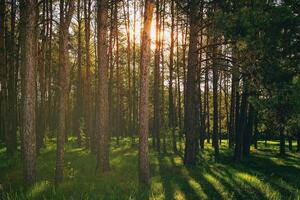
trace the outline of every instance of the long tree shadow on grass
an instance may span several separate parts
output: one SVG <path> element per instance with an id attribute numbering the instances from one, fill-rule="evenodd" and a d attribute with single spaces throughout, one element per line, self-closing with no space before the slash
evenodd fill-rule
<path id="1" fill-rule="evenodd" d="M 181 174 L 179 174 L 187 180 L 185 181 L 194 181 L 195 185 L 198 185 L 201 189 L 204 194 L 205 194 L 206 198 L 211 199 L 223 199 L 222 195 L 220 193 L 214 185 L 208 181 L 206 177 L 204 175 L 205 171 L 204 170 L 200 168 L 194 167 L 187 168 L 182 165 L 179 166 L 184 170 L 181 170 Z M 172 163 L 173 167 L 178 167 L 174 160 L 174 156 L 171 160 L 172 160 Z"/>
<path id="2" fill-rule="evenodd" d="M 161 175 L 162 182 L 164 189 L 165 195 L 165 199 L 175 199 L 175 196 L 180 194 L 175 194 L 180 192 L 183 193 L 184 197 L 187 199 L 202 199 L 200 195 L 200 194 L 195 191 L 195 188 L 192 188 L 190 184 L 189 185 L 189 180 L 182 175 L 182 167 L 176 166 L 174 166 L 172 160 L 172 156 L 168 156 L 164 157 L 160 156 L 159 159 L 160 177 Z M 205 196 L 207 194 L 201 194 Z"/>
<path id="3" fill-rule="evenodd" d="M 264 180 L 279 191 L 282 195 L 283 196 L 289 196 L 293 195 L 293 192 L 287 187 L 289 186 L 295 189 L 299 190 L 300 188 L 300 172 L 299 168 L 297 168 L 293 166 L 285 165 L 281 165 L 268 158 L 260 156 L 253 156 L 253 159 L 252 159 L 245 163 L 247 166 L 246 168 L 245 165 L 241 166 L 233 166 L 237 169 L 243 170 L 251 174 L 257 174 L 264 178 Z M 280 184 L 281 181 L 284 184 Z M 297 163 L 296 161 L 295 164 Z"/>

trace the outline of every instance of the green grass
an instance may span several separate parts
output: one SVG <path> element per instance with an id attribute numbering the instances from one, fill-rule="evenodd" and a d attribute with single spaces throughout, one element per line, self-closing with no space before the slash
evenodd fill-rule
<path id="1" fill-rule="evenodd" d="M 199 161 L 196 167 L 190 168 L 183 166 L 181 155 L 175 155 L 171 153 L 159 155 L 151 149 L 150 154 L 151 185 L 139 187 L 138 183 L 137 162 L 137 146 L 131 147 L 129 138 L 121 141 L 120 147 L 116 147 L 115 142 L 112 141 L 110 158 L 112 163 L 110 172 L 103 174 L 96 172 L 95 167 L 96 157 L 83 148 L 76 148 L 75 142 L 71 142 L 66 145 L 65 166 L 64 172 L 65 176 L 64 182 L 59 187 L 55 188 L 53 182 L 55 163 L 55 146 L 53 142 L 47 142 L 47 148 L 43 149 L 38 158 L 37 167 L 38 179 L 36 185 L 25 189 L 22 185 L 22 165 L 19 154 L 9 160 L 4 150 L 0 148 L 0 199 L 169 199 L 293 199 L 300 199 L 300 153 L 288 152 L 286 157 L 281 157 L 277 154 L 278 148 L 277 142 L 271 142 L 265 147 L 263 142 L 259 143 L 259 150 L 252 149 L 250 158 L 241 163 L 232 162 L 231 153 L 225 141 L 221 147 L 220 158 L 216 163 L 213 158 L 213 152 L 210 144 L 206 144 L 206 148 L 199 156 Z"/>

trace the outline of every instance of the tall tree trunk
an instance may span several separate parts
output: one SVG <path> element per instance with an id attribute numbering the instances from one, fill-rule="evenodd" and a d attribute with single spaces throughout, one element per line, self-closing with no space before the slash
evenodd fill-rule
<path id="1" fill-rule="evenodd" d="M 82 30 L 81 7 L 81 0 L 77 0 L 77 16 L 78 24 L 77 43 L 77 82 L 76 105 L 74 111 L 75 109 L 75 133 L 77 137 L 77 144 L 80 148 L 81 144 L 81 128 L 82 121 L 81 123 L 83 100 L 83 92 L 82 87 L 83 83 L 82 72 L 82 49 L 81 34 Z"/>
<path id="2" fill-rule="evenodd" d="M 199 139 L 201 149 L 204 149 L 204 141 L 205 137 L 204 132 L 204 119 L 202 103 L 202 97 L 201 82 L 202 74 L 201 72 L 202 68 L 202 64 L 203 56 L 202 58 L 203 50 L 202 52 L 203 44 L 203 30 L 201 27 L 200 32 L 200 41 L 199 46 L 200 50 L 199 55 L 199 61 L 197 73 L 198 77 L 198 85 L 197 83 L 198 89 L 198 94 L 197 105 L 199 105 L 199 109 L 197 109 L 197 111 L 199 110 L 199 112 L 197 116 L 199 117 L 197 124 L 199 124 L 200 140 Z M 201 4 L 200 13 L 201 11 L 200 27 L 204 26 L 203 25 L 203 4 Z"/>
<path id="3" fill-rule="evenodd" d="M 42 4 L 42 24 L 41 39 L 41 43 L 38 54 L 38 69 L 39 73 L 40 93 L 40 105 L 38 108 L 38 112 L 37 117 L 38 115 L 37 124 L 38 122 L 37 129 L 37 152 L 38 154 L 40 149 L 44 144 L 44 137 L 46 125 L 46 60 L 47 40 L 47 26 L 46 21 L 47 23 L 46 16 L 46 2 L 45 0 Z"/>
<path id="4" fill-rule="evenodd" d="M 196 162 L 196 152 L 198 143 L 197 138 L 195 127 L 195 123 L 194 121 L 196 117 L 195 114 L 195 104 L 194 97 L 196 90 L 195 84 L 196 80 L 196 74 L 198 62 L 198 52 L 197 48 L 198 36 L 198 20 L 196 16 L 198 11 L 197 6 L 197 1 L 192 1 L 190 7 L 191 9 L 189 14 L 190 30 L 189 36 L 190 40 L 189 42 L 188 61 L 187 76 L 186 95 L 186 99 L 185 104 L 186 102 L 185 125 L 185 131 L 186 139 L 185 143 L 184 164 L 187 165 L 194 165 Z"/>
<path id="5" fill-rule="evenodd" d="M 284 131 L 284 127 L 280 127 L 280 131 L 279 129 L 280 133 L 280 155 L 283 156 L 285 155 L 285 138 Z"/>
<path id="6" fill-rule="evenodd" d="M 88 2 L 84 2 L 84 8 L 85 36 L 85 40 L 86 60 L 85 89 L 85 119 L 87 136 L 87 140 L 86 142 L 87 146 L 93 146 L 89 143 L 91 143 L 92 127 L 92 93 L 91 89 L 92 85 L 91 80 L 91 68 L 90 47 L 90 26 L 91 4 L 91 0 L 86 1 Z"/>
<path id="7" fill-rule="evenodd" d="M 6 58 L 5 53 L 6 55 L 5 38 L 5 12 L 6 8 L 5 4 L 5 0 L 0 0 L 0 19 L 1 17 L 0 24 L 0 82 L 1 86 L 0 93 L 0 139 L 5 139 L 7 128 L 6 112 L 7 112 L 7 98 L 6 73 L 7 75 L 6 68 Z"/>
<path id="8" fill-rule="evenodd" d="M 166 11 L 165 10 L 166 6 L 166 2 L 167 1 L 163 0 L 163 5 L 161 18 L 162 24 L 162 29 L 161 48 L 161 65 L 162 63 L 161 70 L 161 108 L 161 127 L 165 128 L 165 106 L 164 108 L 165 103 L 164 86 L 164 69 L 165 71 L 164 62 L 165 62 L 164 57 L 164 50 L 165 32 L 165 15 Z M 166 141 L 166 131 L 162 131 L 163 143 L 163 152 L 165 153 L 167 152 Z"/>
<path id="9" fill-rule="evenodd" d="M 109 109 L 109 125 L 111 134 L 114 134 L 114 130 L 113 127 L 115 127 L 115 123 L 116 119 L 115 120 L 115 115 L 113 107 L 115 103 L 114 101 L 113 90 L 114 69 L 114 63 L 113 65 L 114 60 L 113 53 L 113 47 L 115 42 L 116 36 L 115 38 L 116 32 L 116 27 L 115 29 L 116 23 L 116 21 L 114 17 L 116 12 L 114 11 L 116 3 L 113 3 L 110 7 L 110 19 L 111 17 L 110 25 L 109 44 L 108 49 L 109 47 L 109 84 L 108 89 Z"/>
<path id="10" fill-rule="evenodd" d="M 215 152 L 215 157 L 218 157 L 219 153 L 218 134 L 218 72 L 216 60 L 216 54 L 217 50 L 216 47 L 213 47 L 213 56 L 212 54 L 213 60 L 213 65 L 212 69 L 213 73 L 213 138 L 212 136 L 213 141 L 212 141 Z M 214 41 L 217 41 L 216 40 L 214 37 Z M 217 42 L 213 42 L 215 43 Z"/>
<path id="11" fill-rule="evenodd" d="M 235 160 L 240 161 L 243 159 L 243 149 L 244 147 L 243 142 L 245 135 L 245 131 L 247 130 L 246 126 L 247 118 L 247 111 L 248 103 L 247 105 L 248 92 L 248 88 L 247 81 L 248 80 L 244 79 L 243 84 L 243 90 L 241 103 L 241 107 L 239 115 L 238 127 L 236 130 L 236 131 L 235 150 L 234 155 Z"/>
<path id="12" fill-rule="evenodd" d="M 17 147 L 16 141 L 17 139 L 16 135 L 17 135 L 17 101 L 17 92 L 16 81 L 17 77 L 16 66 L 16 56 L 15 31 L 16 9 L 16 4 L 15 0 L 11 0 L 11 10 L 10 19 L 11 17 L 10 24 L 10 29 L 9 44 L 7 47 L 9 55 L 8 58 L 8 80 L 7 84 L 8 88 L 8 122 L 9 120 L 6 141 L 7 149 L 9 153 L 13 153 L 16 151 Z"/>
<path id="13" fill-rule="evenodd" d="M 256 111 L 254 114 L 254 139 L 253 137 L 254 148 L 257 149 L 258 147 L 258 132 L 259 134 L 258 129 L 258 118 L 257 114 L 258 115 Z"/>
<path id="14" fill-rule="evenodd" d="M 159 153 L 160 151 L 160 121 L 161 123 L 160 114 L 161 110 L 160 99 L 160 9 L 160 0 L 156 0 L 156 36 L 155 42 L 156 44 L 155 49 L 155 53 L 154 80 L 154 128 L 154 132 L 156 143 L 156 148 Z"/>
<path id="15" fill-rule="evenodd" d="M 297 137 L 297 152 L 300 152 L 300 130 L 298 130 Z"/>
<path id="16" fill-rule="evenodd" d="M 243 151 L 244 157 L 248 157 L 250 154 L 250 148 L 252 136 L 253 131 L 254 117 L 254 110 L 253 106 L 249 104 L 249 109 L 247 118 L 245 134 L 243 143 Z"/>
<path id="17" fill-rule="evenodd" d="M 135 136 L 137 131 L 137 127 L 135 122 L 137 122 L 137 114 L 138 116 L 137 109 L 137 101 L 138 103 L 137 96 L 137 86 L 136 82 L 137 79 L 136 74 L 137 76 L 136 69 L 136 1 L 134 1 L 134 9 L 133 34 L 133 60 L 132 58 L 133 66 L 133 84 L 132 82 L 133 94 L 132 98 L 133 100 L 132 108 L 133 110 L 132 114 L 133 120 L 133 127 L 132 145 L 134 144 L 135 140 L 134 136 Z"/>
<path id="18" fill-rule="evenodd" d="M 69 33 L 68 31 L 73 13 L 75 8 L 74 0 L 68 0 L 68 10 L 65 9 L 67 3 L 63 0 L 60 0 L 60 13 L 59 36 L 59 80 L 58 85 L 59 83 L 58 99 L 59 103 L 58 104 L 58 124 L 57 141 L 56 162 L 55 179 L 55 183 L 58 184 L 62 182 L 63 180 L 64 155 L 64 149 L 66 126 L 66 114 L 67 116 L 66 109 L 68 100 L 68 96 L 70 81 L 70 67 L 68 49 L 68 45 L 69 41 L 68 37 Z"/>
<path id="19" fill-rule="evenodd" d="M 292 137 L 290 134 L 288 137 L 288 142 L 289 146 L 288 144 L 289 150 L 290 151 L 292 151 L 293 150 Z"/>
<path id="20" fill-rule="evenodd" d="M 120 85 L 121 80 L 120 67 L 119 49 L 120 45 L 119 44 L 119 34 L 118 15 L 118 1 L 115 1 L 114 19 L 115 25 L 115 32 L 116 50 L 115 58 L 116 68 L 116 111 L 115 110 L 116 118 L 116 125 L 115 123 L 116 128 L 116 132 L 115 132 L 117 139 L 118 140 L 116 142 L 119 147 L 119 141 L 122 128 L 121 127 L 122 122 L 121 121 L 122 104 L 121 103 L 121 83 Z"/>
<path id="21" fill-rule="evenodd" d="M 36 4 L 35 0 L 22 0 L 20 6 L 21 29 L 20 33 L 22 34 L 21 39 L 21 54 L 22 76 L 22 139 L 24 170 L 24 176 L 26 185 L 31 185 L 35 182 L 36 178 L 36 148 L 35 115 L 35 105 L 36 101 L 35 90 L 36 85 L 35 84 L 35 35 L 36 17 L 37 17 L 35 12 Z"/>
<path id="22" fill-rule="evenodd" d="M 97 154 L 97 167 L 100 167 L 101 171 L 104 172 L 109 170 L 109 136 L 110 138 L 109 131 L 109 115 L 108 92 L 108 71 L 107 48 L 107 38 L 106 40 L 107 32 L 108 6 L 108 0 L 101 0 L 97 2 L 97 19 L 98 27 L 97 35 L 98 41 L 97 39 L 98 63 L 98 68 L 99 82 L 98 80 L 99 88 L 99 115 L 98 119 L 100 120 L 98 130 L 99 138 L 98 136 L 99 144 L 99 148 Z"/>
<path id="23" fill-rule="evenodd" d="M 179 44 L 179 9 L 178 7 L 176 10 L 176 55 L 176 64 L 177 82 L 177 92 L 178 96 L 177 100 L 178 118 L 178 125 L 180 132 L 182 128 L 182 120 L 181 97 L 180 80 L 180 67 Z"/>
<path id="24" fill-rule="evenodd" d="M 149 183 L 149 169 L 148 146 L 148 127 L 149 129 L 148 120 L 148 96 L 149 96 L 148 92 L 149 70 L 148 66 L 150 65 L 150 47 L 151 41 L 150 32 L 153 13 L 154 5 L 154 0 L 146 0 L 145 3 L 144 20 L 141 47 L 140 73 L 140 99 L 139 126 L 139 179 L 140 183 L 145 184 Z"/>
<path id="25" fill-rule="evenodd" d="M 172 135 L 172 143 L 173 151 L 176 152 L 177 152 L 176 140 L 175 131 L 175 115 L 174 110 L 175 112 L 174 106 L 173 87 L 173 83 L 174 57 L 174 36 L 175 28 L 174 30 L 175 24 L 175 16 L 174 12 L 175 8 L 174 4 L 174 0 L 172 0 L 171 3 L 171 36 L 170 51 L 170 55 L 169 74 L 169 128 L 171 129 Z"/>
<path id="26" fill-rule="evenodd" d="M 219 102 L 218 104 L 219 108 L 218 115 L 219 119 L 218 120 L 219 124 L 218 127 L 219 141 L 220 147 L 222 144 L 222 88 L 223 90 L 222 85 L 222 81 L 223 75 L 221 71 L 219 71 Z"/>
<path id="27" fill-rule="evenodd" d="M 207 143 L 210 143 L 210 115 L 209 96 L 209 64 L 208 60 L 209 56 L 209 52 L 207 50 L 206 55 L 206 61 L 205 78 L 205 95 L 206 113 L 206 131 Z M 210 39 L 207 31 L 206 44 L 208 47 Z"/>
<path id="28" fill-rule="evenodd" d="M 182 33 L 182 62 L 183 78 L 182 83 L 183 81 L 183 107 L 184 105 L 183 111 L 183 115 L 186 111 L 186 102 L 185 104 L 186 98 L 186 49 L 187 35 L 186 33 L 188 28 L 186 27 L 188 26 L 183 26 Z M 183 135 L 184 131 L 185 130 L 181 130 L 179 136 L 179 144 L 180 152 L 182 152 L 182 141 L 184 134 Z M 185 123 L 185 117 L 183 120 L 183 123 Z M 185 21 L 183 20 L 182 20 L 183 22 Z M 183 127 L 184 129 L 184 126 Z"/>
<path id="29" fill-rule="evenodd" d="M 128 102 L 128 124 L 127 133 L 131 135 L 132 137 L 132 122 L 133 124 L 132 115 L 132 96 L 131 77 L 131 43 L 130 24 L 129 3 L 129 0 L 125 1 L 125 0 L 123 2 L 123 4 L 124 18 L 126 30 L 127 42 L 126 52 L 127 54 L 127 63 L 128 81 L 128 92 L 127 96 Z M 125 6 L 125 2 L 126 2 L 126 6 Z M 125 8 L 126 7 L 126 10 Z"/>

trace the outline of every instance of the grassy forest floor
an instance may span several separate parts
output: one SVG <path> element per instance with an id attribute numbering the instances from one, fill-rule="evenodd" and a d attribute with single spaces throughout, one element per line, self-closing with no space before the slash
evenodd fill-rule
<path id="1" fill-rule="evenodd" d="M 47 147 L 42 150 L 38 158 L 37 169 L 38 179 L 37 184 L 26 190 L 22 186 L 22 165 L 19 154 L 14 158 L 8 159 L 3 147 L 0 151 L 0 199 L 169 199 L 293 199 L 300 199 L 300 153 L 288 152 L 285 158 L 278 156 L 278 143 L 272 141 L 265 147 L 263 142 L 259 142 L 259 150 L 251 149 L 251 157 L 242 163 L 232 162 L 232 153 L 225 142 L 221 145 L 220 158 L 217 163 L 213 159 L 213 152 L 210 144 L 206 144 L 206 149 L 201 153 L 198 165 L 192 168 L 186 168 L 183 164 L 181 156 L 169 153 L 160 155 L 151 149 L 150 156 L 151 184 L 147 187 L 138 187 L 137 157 L 137 146 L 132 147 L 129 139 L 124 139 L 118 148 L 112 140 L 110 159 L 111 159 L 111 171 L 105 174 L 96 173 L 95 168 L 96 156 L 91 154 L 84 148 L 77 148 L 74 141 L 66 144 L 65 165 L 65 180 L 56 190 L 53 184 L 55 164 L 55 142 L 47 141 Z"/>

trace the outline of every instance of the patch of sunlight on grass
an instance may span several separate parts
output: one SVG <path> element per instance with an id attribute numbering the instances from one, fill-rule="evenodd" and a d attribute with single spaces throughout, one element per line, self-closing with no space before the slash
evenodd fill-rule
<path id="1" fill-rule="evenodd" d="M 71 162 L 69 162 L 71 161 L 67 162 L 65 168 L 64 167 L 65 173 L 67 178 L 71 179 L 75 178 L 78 173 L 78 170 L 77 170 L 73 167 Z"/>
<path id="2" fill-rule="evenodd" d="M 160 179 L 160 177 L 153 177 L 151 180 L 151 195 L 150 199 L 154 199 L 152 200 L 159 199 L 164 199 L 165 194 L 163 185 Z"/>
<path id="3" fill-rule="evenodd" d="M 186 196 L 185 195 L 178 186 L 174 184 L 173 188 L 174 187 L 173 199 L 176 200 L 186 200 Z M 168 200 L 167 198 L 166 200 Z"/>
<path id="4" fill-rule="evenodd" d="M 6 147 L 2 147 L 4 148 L 0 148 L 0 154 L 4 153 L 6 151 Z"/>
<path id="5" fill-rule="evenodd" d="M 190 186 L 196 193 L 200 198 L 201 199 L 206 199 L 208 198 L 202 187 L 194 178 L 189 175 L 189 172 L 184 166 L 181 170 L 182 175 L 186 178 L 187 181 L 188 179 L 188 183 Z"/>
<path id="6" fill-rule="evenodd" d="M 204 173 L 203 176 L 216 190 L 224 199 L 229 199 L 233 198 L 231 196 L 221 183 L 214 177 L 210 174 Z"/>
<path id="7" fill-rule="evenodd" d="M 37 183 L 31 188 L 32 189 L 28 192 L 28 196 L 30 196 L 32 198 L 36 198 L 40 195 L 45 191 L 46 191 L 46 189 L 50 187 L 50 185 L 49 181 L 42 181 Z"/>
<path id="8" fill-rule="evenodd" d="M 203 189 L 201 185 L 191 177 L 188 179 L 189 186 L 190 185 L 192 187 L 201 199 L 206 199 L 208 198 Z"/>
<path id="9" fill-rule="evenodd" d="M 174 164 L 177 166 L 179 166 L 183 165 L 183 161 L 182 158 L 181 158 L 177 156 L 178 157 L 173 157 Z"/>
<path id="10" fill-rule="evenodd" d="M 281 199 L 281 197 L 280 193 L 275 190 L 267 183 L 262 181 L 257 177 L 246 173 L 240 172 L 239 172 L 235 174 L 238 178 L 246 182 L 251 186 L 257 189 L 263 194 L 265 195 L 267 199 Z"/>

